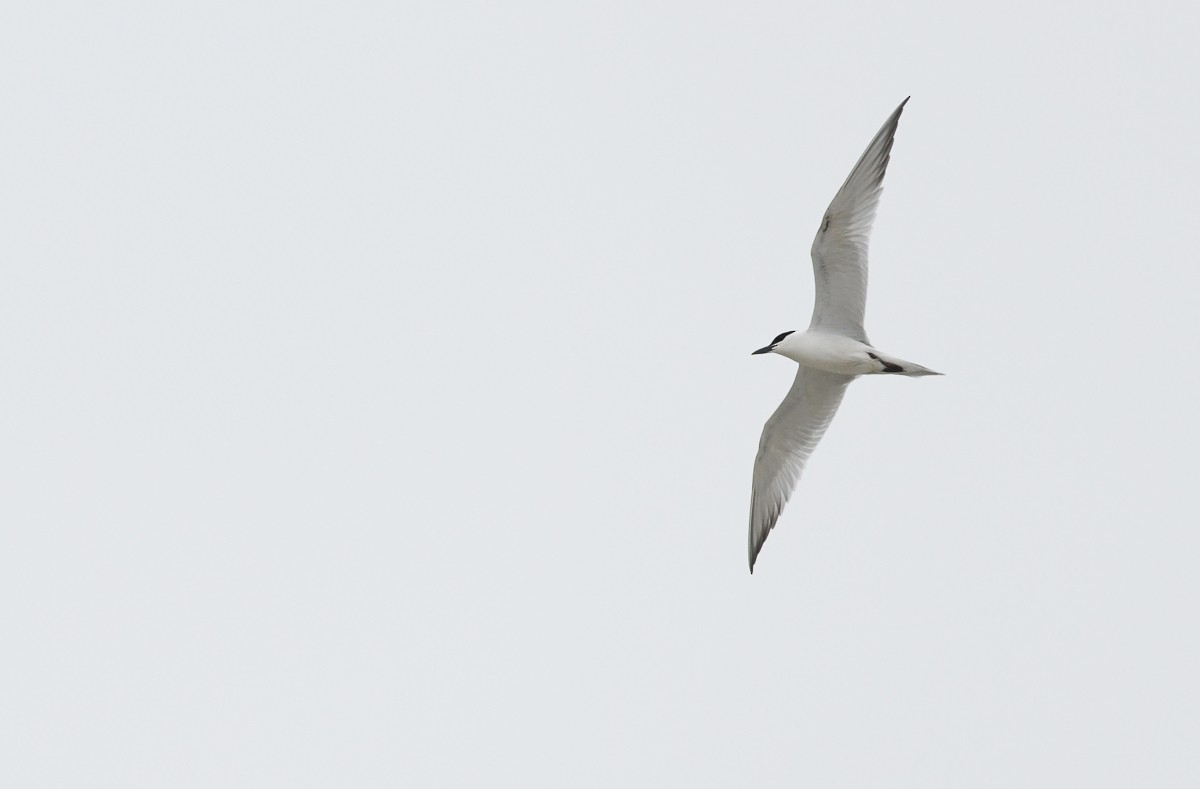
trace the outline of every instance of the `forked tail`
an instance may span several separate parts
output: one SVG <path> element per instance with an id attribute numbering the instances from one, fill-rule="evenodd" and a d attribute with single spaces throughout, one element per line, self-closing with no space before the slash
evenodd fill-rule
<path id="1" fill-rule="evenodd" d="M 870 351 L 867 355 L 876 362 L 878 369 L 873 372 L 879 374 L 899 374 L 914 377 L 943 374 L 917 364 L 883 354 L 877 351 Z"/>

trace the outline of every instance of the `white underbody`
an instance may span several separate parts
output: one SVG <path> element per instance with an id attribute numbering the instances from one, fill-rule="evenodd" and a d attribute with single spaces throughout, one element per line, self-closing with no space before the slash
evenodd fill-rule
<path id="1" fill-rule="evenodd" d="M 807 331 L 790 334 L 777 344 L 773 351 L 804 366 L 832 373 L 854 375 L 894 372 L 911 376 L 937 374 L 919 365 L 885 354 L 862 342 L 845 336 L 811 329 Z M 903 371 L 889 368 L 899 366 Z"/>

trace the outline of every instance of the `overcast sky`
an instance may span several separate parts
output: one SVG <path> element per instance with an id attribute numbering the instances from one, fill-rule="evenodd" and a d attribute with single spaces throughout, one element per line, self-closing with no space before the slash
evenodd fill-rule
<path id="1" fill-rule="evenodd" d="M 1200 785 L 1200 657 L 1196 457 L 1200 348 L 1197 326 L 1198 23 L 1192 3 L 606 3 L 6 3 L 0 15 L 0 438 L 1 785 L 15 787 L 1015 787 Z M 855 382 L 751 576 L 745 549 L 752 463 L 762 425 L 791 384 L 793 363 L 749 352 L 809 319 L 813 291 L 808 249 L 824 208 L 884 118 L 908 95 L 875 228 L 867 329 L 878 348 L 947 373 L 944 378 L 873 377 Z"/>

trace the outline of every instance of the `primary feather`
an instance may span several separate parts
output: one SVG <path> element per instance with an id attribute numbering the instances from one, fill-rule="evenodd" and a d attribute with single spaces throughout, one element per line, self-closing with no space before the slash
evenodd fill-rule
<path id="1" fill-rule="evenodd" d="M 764 426 L 754 467 L 748 551 L 751 573 L 758 554 L 800 478 L 808 459 L 827 429 L 853 376 L 827 372 L 799 365 L 793 385 L 782 402 Z"/>
<path id="2" fill-rule="evenodd" d="M 894 111 L 875 136 L 826 210 L 813 242 L 811 250 L 815 281 L 815 304 L 810 328 L 823 330 L 868 342 L 863 328 L 868 278 L 868 251 L 869 237 L 882 189 L 882 185 L 900 116 L 908 98 Z"/>

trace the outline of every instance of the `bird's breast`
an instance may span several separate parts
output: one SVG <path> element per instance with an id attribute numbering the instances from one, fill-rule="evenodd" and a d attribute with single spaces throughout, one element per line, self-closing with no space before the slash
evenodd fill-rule
<path id="1" fill-rule="evenodd" d="M 791 335 L 776 348 L 778 352 L 802 365 L 828 372 L 851 375 L 858 375 L 874 371 L 875 367 L 867 353 L 870 349 L 867 345 L 851 338 L 822 332 L 808 331 Z"/>

